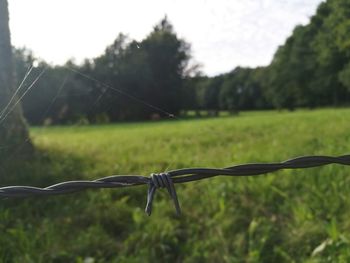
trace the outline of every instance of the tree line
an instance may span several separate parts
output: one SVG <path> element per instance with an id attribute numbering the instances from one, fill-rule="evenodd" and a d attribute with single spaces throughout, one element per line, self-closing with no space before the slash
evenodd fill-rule
<path id="1" fill-rule="evenodd" d="M 173 27 L 166 17 L 157 24 L 146 38 L 138 42 L 120 34 L 102 55 L 78 65 L 72 61 L 68 61 L 64 66 L 51 66 L 41 60 L 38 71 L 45 66 L 46 71 L 43 77 L 23 100 L 24 115 L 31 124 L 52 123 L 56 124 L 82 122 L 96 123 L 113 121 L 155 119 L 172 114 L 176 115 L 189 110 L 200 112 L 204 110 L 213 116 L 223 109 L 237 114 L 240 110 L 279 109 L 293 110 L 297 107 L 314 107 L 347 105 L 350 98 L 350 36 L 349 32 L 350 4 L 345 0 L 329 0 L 320 4 L 315 15 L 310 18 L 309 24 L 296 27 L 292 34 L 276 52 L 270 65 L 265 67 L 249 68 L 238 67 L 227 73 L 212 77 L 204 76 L 195 65 L 190 66 L 191 54 L 190 44 L 178 37 Z M 14 49 L 16 76 L 23 76 L 35 59 L 29 50 L 23 49 Z"/>
<path id="2" fill-rule="evenodd" d="M 191 80 L 196 103 L 192 103 L 196 107 L 202 109 L 240 111 L 238 110 L 285 109 L 293 110 L 298 107 L 311 108 L 329 106 L 348 106 L 350 101 L 350 2 L 346 0 L 329 0 L 319 5 L 315 15 L 310 18 L 310 22 L 306 25 L 298 25 L 285 43 L 278 48 L 269 66 L 254 68 L 244 68 L 238 67 L 229 73 L 209 78 L 205 77 Z"/>
<path id="3" fill-rule="evenodd" d="M 151 33 L 142 41 L 130 40 L 127 36 L 120 34 L 111 45 L 107 47 L 102 55 L 90 60 L 85 60 L 80 66 L 70 60 L 64 66 L 52 66 L 41 60 L 35 71 L 37 75 L 42 69 L 46 70 L 43 76 L 23 100 L 22 104 L 26 119 L 33 124 L 41 124 L 45 121 L 51 123 L 72 123 L 82 121 L 86 121 L 94 123 L 99 122 L 149 119 L 150 118 L 159 118 L 166 114 L 178 114 L 181 109 L 181 93 L 184 81 L 188 73 L 188 62 L 190 58 L 190 46 L 184 41 L 178 38 L 167 18 L 164 18 L 156 25 Z M 35 60 L 31 52 L 26 49 L 15 49 L 14 53 L 17 76 L 24 76 Z M 33 73 L 26 83 L 30 83 L 35 79 L 36 75 Z M 22 78 L 18 78 L 19 83 Z"/>

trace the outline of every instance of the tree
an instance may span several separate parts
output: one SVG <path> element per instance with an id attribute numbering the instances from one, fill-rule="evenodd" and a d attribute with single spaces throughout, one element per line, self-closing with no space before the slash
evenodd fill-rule
<path id="1" fill-rule="evenodd" d="M 349 29 L 350 5 L 348 0 L 329 0 L 320 4 L 315 15 L 311 18 L 310 23 L 304 26 L 298 26 L 294 29 L 293 33 L 287 40 L 285 44 L 278 49 L 271 64 L 266 71 L 268 80 L 265 84 L 266 96 L 273 104 L 276 108 L 287 108 L 292 109 L 296 107 L 313 107 L 331 105 L 336 106 L 349 103 L 350 72 L 349 68 L 350 54 L 349 50 L 350 44 Z"/>
<path id="2" fill-rule="evenodd" d="M 208 114 L 209 115 L 213 116 L 217 116 L 219 113 L 220 108 L 219 107 L 219 95 L 223 80 L 223 78 L 221 75 L 214 77 L 211 78 L 207 77 L 197 77 L 196 83 L 192 84 L 195 85 L 197 101 L 197 104 L 200 110 L 207 110 Z"/>
<path id="3" fill-rule="evenodd" d="M 126 120 L 145 119 L 149 118 L 151 114 L 150 109 L 139 101 L 147 101 L 146 96 L 152 82 L 150 67 L 147 62 L 145 49 L 140 47 L 142 45 L 136 41 L 130 41 L 124 34 L 120 34 L 111 45 L 107 47 L 104 54 L 93 61 L 93 66 L 94 70 L 87 74 L 92 75 L 97 79 L 103 79 L 112 89 L 106 91 L 101 99 L 99 104 L 101 113 L 106 113 L 111 121 Z M 97 90 L 106 87 L 96 87 Z"/>
<path id="4" fill-rule="evenodd" d="M 94 70 L 89 73 L 97 79 L 101 79 L 110 86 L 114 88 L 105 92 L 103 97 L 100 101 L 101 110 L 107 113 L 111 121 L 139 119 L 148 119 L 153 116 L 162 115 L 161 109 L 172 114 L 178 114 L 184 104 L 180 101 L 183 98 L 187 64 L 189 57 L 190 47 L 186 42 L 178 38 L 166 16 L 161 22 L 156 25 L 151 33 L 143 40 L 139 42 L 135 41 L 130 41 L 125 35 L 120 34 L 112 45 L 108 46 L 104 54 L 93 61 Z M 148 104 L 156 107 L 146 106 Z"/>
<path id="5" fill-rule="evenodd" d="M 225 110 L 229 110 L 234 113 L 240 110 L 247 110 L 267 108 L 267 104 L 263 96 L 262 88 L 261 84 L 262 80 L 262 68 L 254 68 L 256 69 L 238 67 L 228 74 L 223 75 L 222 85 L 219 96 L 219 100 L 221 108 Z"/>
<path id="6" fill-rule="evenodd" d="M 178 38 L 166 16 L 154 28 L 150 35 L 140 43 L 140 48 L 145 50 L 146 54 L 147 63 L 149 67 L 152 81 L 148 88 L 146 99 L 149 102 L 173 114 L 178 114 L 181 109 L 181 93 L 183 88 L 186 70 L 190 56 L 190 45 L 183 40 Z"/>
<path id="7" fill-rule="evenodd" d="M 0 109 L 3 110 L 10 100 L 14 92 L 14 79 L 13 62 L 11 42 L 10 37 L 9 22 L 8 5 L 7 0 L 0 0 Z M 22 145 L 21 149 L 31 149 L 31 144 L 29 140 L 25 140 L 28 138 L 28 133 L 22 113 L 21 107 L 18 104 L 14 109 L 11 114 L 9 114 L 5 120 L 1 119 L 0 132 L 0 145 L 2 146 L 5 144 L 9 145 L 15 144 L 19 144 L 26 141 L 25 145 Z"/>

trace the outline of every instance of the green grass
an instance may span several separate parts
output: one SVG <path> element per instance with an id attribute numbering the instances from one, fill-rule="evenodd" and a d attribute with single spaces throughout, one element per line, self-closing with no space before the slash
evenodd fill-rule
<path id="1" fill-rule="evenodd" d="M 0 207 L 0 262 L 82 262 L 89 258 L 99 262 L 322 262 L 350 262 L 350 167 L 332 165 L 321 168 L 282 171 L 257 177 L 243 178 L 218 177 L 204 181 L 176 185 L 183 213 L 180 218 L 176 218 L 174 208 L 165 191 L 158 191 L 155 198 L 153 215 L 148 218 L 143 211 L 146 200 L 147 186 L 124 189 L 94 190 L 63 196 L 9 200 L 2 200 Z M 89 179 L 116 174 L 136 174 L 147 175 L 153 172 L 189 167 L 221 167 L 250 162 L 268 162 L 281 161 L 301 155 L 342 155 L 350 152 L 350 109 L 326 109 L 317 111 L 275 112 L 246 112 L 237 116 L 212 119 L 120 124 L 99 126 L 35 128 L 30 131 L 38 153 L 33 158 L 20 161 L 15 157 L 2 163 L 2 172 L 7 171 L 6 176 L 2 175 L 2 185 L 13 184 L 45 185 L 66 180 Z"/>

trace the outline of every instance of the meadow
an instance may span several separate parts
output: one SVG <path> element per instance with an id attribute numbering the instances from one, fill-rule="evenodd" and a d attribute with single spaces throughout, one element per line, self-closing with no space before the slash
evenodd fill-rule
<path id="1" fill-rule="evenodd" d="M 350 262 L 350 167 L 334 165 L 317 168 L 281 171 L 255 177 L 220 177 L 176 186 L 183 214 L 177 218 L 172 203 L 165 190 L 158 191 L 154 201 L 153 213 L 149 218 L 144 212 L 147 190 L 146 186 L 118 189 L 91 190 L 74 194 L 44 198 L 6 199 L 0 201 L 0 262 L 342 262 Z M 17 184 L 22 185 L 45 186 L 67 180 L 92 179 L 118 174 L 147 174 L 188 167 L 225 167 L 237 164 L 256 162 L 277 162 L 304 155 L 342 155 L 350 152 L 350 109 L 322 109 L 322 110 L 286 112 L 269 111 L 259 112 L 243 112 L 238 115 L 215 118 L 71 127 L 31 127 L 31 136 L 37 150 L 34 157 L 20 159 L 13 155 L 1 162 L 1 185 Z"/>

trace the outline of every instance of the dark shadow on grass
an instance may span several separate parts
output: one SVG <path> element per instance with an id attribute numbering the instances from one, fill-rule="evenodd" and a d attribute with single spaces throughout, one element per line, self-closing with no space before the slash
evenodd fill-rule
<path id="1" fill-rule="evenodd" d="M 0 187 L 8 185 L 25 185 L 43 187 L 56 183 L 68 180 L 78 180 L 83 178 L 84 172 L 93 164 L 93 160 L 88 160 L 79 156 L 51 150 L 50 151 L 36 150 L 34 154 L 26 155 L 20 153 L 10 158 L 3 157 L 1 162 L 0 160 Z"/>
<path id="2" fill-rule="evenodd" d="M 131 231 L 135 228 L 132 218 L 135 207 L 128 204 L 130 192 L 118 191 L 114 194 L 110 189 L 105 190 L 85 191 L 66 195 L 0 199 L 0 230 L 2 234 L 0 238 L 0 262 L 7 262 L 7 258 L 19 260 L 13 262 L 22 262 L 21 255 L 25 254 L 27 258 L 34 262 L 76 262 L 77 256 L 103 258 L 108 262 L 111 258 L 116 257 L 115 249 L 117 243 L 120 247 Z M 72 155 L 62 152 L 37 150 L 33 156 L 20 156 L 4 163 L 1 170 L 0 186 L 17 185 L 24 185 L 44 187 L 53 184 L 65 181 L 86 179 L 86 175 L 94 164 L 94 160 Z"/>

